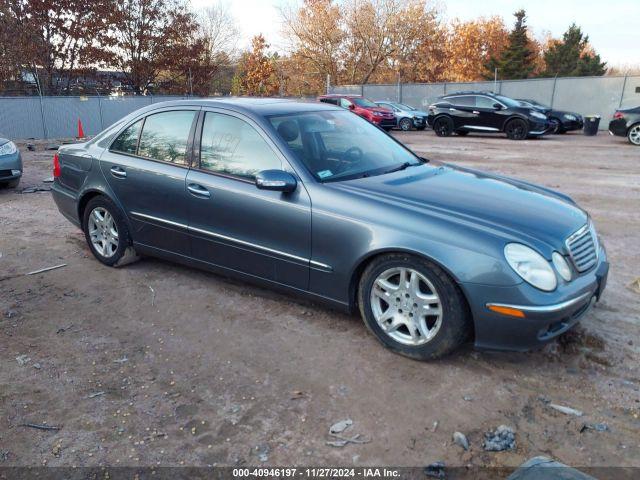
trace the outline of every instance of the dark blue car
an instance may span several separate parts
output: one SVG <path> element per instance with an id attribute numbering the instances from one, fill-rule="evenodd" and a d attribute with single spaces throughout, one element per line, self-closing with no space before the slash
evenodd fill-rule
<path id="1" fill-rule="evenodd" d="M 402 355 L 429 360 L 449 353 L 469 338 L 479 347 L 522 350 L 537 346 L 571 328 L 603 292 L 608 270 L 607 256 L 588 214 L 565 195 L 529 183 L 422 159 L 392 137 L 351 112 L 326 104 L 267 99 L 192 100 L 155 104 L 132 113 L 87 143 L 61 146 L 55 158 L 53 196 L 62 214 L 83 230 L 92 252 L 102 264 L 118 266 L 133 252 L 160 257 L 291 292 L 348 311 L 359 311 L 366 325 L 383 344 Z"/>

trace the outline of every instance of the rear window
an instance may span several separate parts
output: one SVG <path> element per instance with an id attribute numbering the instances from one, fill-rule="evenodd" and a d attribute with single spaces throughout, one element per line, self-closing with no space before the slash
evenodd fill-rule
<path id="1" fill-rule="evenodd" d="M 116 139 L 112 144 L 110 150 L 127 154 L 134 155 L 136 154 L 137 144 L 142 122 L 142 120 L 140 120 L 125 129 Z"/>
<path id="2" fill-rule="evenodd" d="M 444 100 L 446 100 L 452 104 L 458 106 L 475 106 L 475 97 L 470 95 L 466 96 L 459 96 L 449 97 Z"/>
<path id="3" fill-rule="evenodd" d="M 186 153 L 189 136 L 195 114 L 195 111 L 170 111 L 151 115 L 146 118 L 140 139 L 139 150 L 138 154 L 144 157 L 180 165 L 187 165 Z"/>

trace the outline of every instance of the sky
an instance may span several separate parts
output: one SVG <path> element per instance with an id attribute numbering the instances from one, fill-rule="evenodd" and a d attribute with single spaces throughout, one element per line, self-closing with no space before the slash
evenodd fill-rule
<path id="1" fill-rule="evenodd" d="M 468 20 L 480 16 L 501 15 L 509 27 L 513 24 L 513 12 L 524 7 L 528 16 L 528 23 L 535 36 L 542 37 L 547 31 L 556 37 L 560 37 L 572 22 L 578 24 L 589 36 L 591 43 L 604 60 L 612 66 L 640 65 L 640 0 L 537 0 L 531 1 L 515 0 L 434 0 L 448 19 L 457 18 Z M 200 8 L 218 2 L 226 4 L 242 31 L 237 45 L 241 48 L 247 47 L 252 36 L 262 33 L 275 50 L 285 51 L 287 46 L 281 35 L 282 28 L 279 7 L 300 3 L 295 0 L 191 0 L 193 7 Z"/>

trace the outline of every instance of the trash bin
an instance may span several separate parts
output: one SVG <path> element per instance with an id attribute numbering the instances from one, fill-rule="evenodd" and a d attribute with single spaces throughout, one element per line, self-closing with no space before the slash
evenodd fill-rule
<path id="1" fill-rule="evenodd" d="M 597 135 L 600 121 L 601 117 L 597 115 L 590 115 L 584 117 L 584 126 L 583 131 L 584 135 L 589 136 L 593 136 Z"/>

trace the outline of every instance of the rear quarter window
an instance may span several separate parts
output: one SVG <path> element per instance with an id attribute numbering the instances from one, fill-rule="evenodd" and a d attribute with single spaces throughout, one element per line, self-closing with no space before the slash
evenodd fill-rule
<path id="1" fill-rule="evenodd" d="M 111 145 L 110 150 L 127 154 L 135 155 L 136 153 L 139 135 L 143 120 L 139 120 L 125 129 L 115 140 Z"/>

